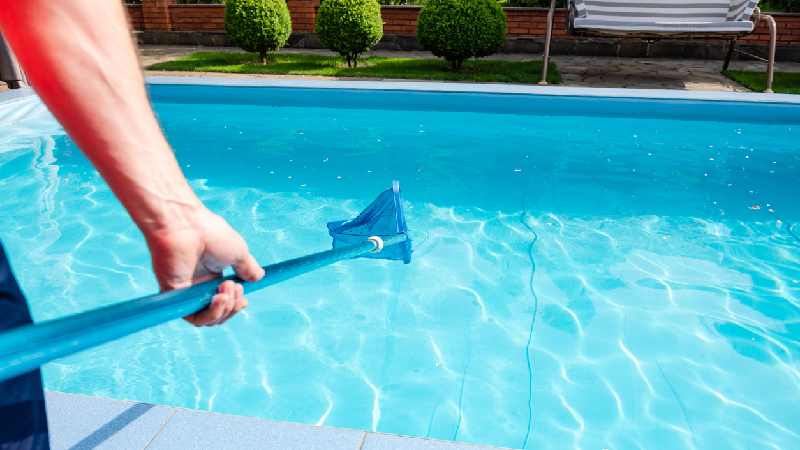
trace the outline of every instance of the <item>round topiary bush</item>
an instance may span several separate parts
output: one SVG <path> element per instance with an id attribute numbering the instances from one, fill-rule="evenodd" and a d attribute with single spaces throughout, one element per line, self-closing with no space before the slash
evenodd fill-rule
<path id="1" fill-rule="evenodd" d="M 291 20 L 288 8 L 285 0 L 225 0 L 225 31 L 235 44 L 247 51 L 259 53 L 261 63 L 266 65 L 267 53 L 278 49 L 286 44 L 291 33 Z"/>
<path id="2" fill-rule="evenodd" d="M 381 8 L 378 0 L 323 0 L 317 13 L 316 30 L 322 44 L 327 48 L 337 52 L 344 57 L 349 67 L 357 66 L 358 56 L 373 47 L 383 37 L 383 22 L 381 16 Z"/>
<path id="3" fill-rule="evenodd" d="M 497 0 L 428 0 L 421 10 L 417 24 L 417 39 L 420 44 L 437 56 L 445 58 L 455 70 L 459 69 L 465 60 L 472 57 L 481 57 L 493 54 L 505 42 L 506 28 L 506 18 Z"/>

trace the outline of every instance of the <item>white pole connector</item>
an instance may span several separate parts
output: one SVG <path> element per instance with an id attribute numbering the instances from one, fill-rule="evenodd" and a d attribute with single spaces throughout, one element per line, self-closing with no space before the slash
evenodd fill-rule
<path id="1" fill-rule="evenodd" d="M 381 237 L 377 236 L 371 236 L 366 239 L 371 242 L 375 245 L 375 248 L 371 251 L 374 253 L 380 253 L 384 247 L 384 242 Z"/>

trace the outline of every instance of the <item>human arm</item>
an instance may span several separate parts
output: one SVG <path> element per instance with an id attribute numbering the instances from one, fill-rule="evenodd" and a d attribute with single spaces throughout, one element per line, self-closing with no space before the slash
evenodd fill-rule
<path id="1" fill-rule="evenodd" d="M 151 253 L 153 269 L 162 290 L 181 288 L 216 276 L 227 266 L 232 265 L 239 276 L 246 280 L 259 280 L 264 274 L 242 239 L 223 219 L 207 210 L 188 184 L 158 124 L 149 104 L 136 54 L 121 2 L 110 0 L 58 1 L 46 0 L 1 0 L 0 5 L 0 27 L 14 50 L 32 85 L 49 109 L 102 175 L 144 235 Z M 210 307 L 186 319 L 197 325 L 210 325 L 222 322 L 246 305 L 241 285 L 229 282 L 221 286 Z"/>

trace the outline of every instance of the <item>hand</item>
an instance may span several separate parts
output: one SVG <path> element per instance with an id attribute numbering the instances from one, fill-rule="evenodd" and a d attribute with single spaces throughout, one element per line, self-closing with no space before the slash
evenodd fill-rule
<path id="1" fill-rule="evenodd" d="M 161 228 L 144 232 L 151 254 L 153 270 L 162 291 L 184 288 L 219 276 L 225 267 L 232 266 L 239 277 L 248 281 L 256 281 L 264 277 L 264 271 L 249 252 L 248 248 L 242 237 L 231 228 L 224 219 L 201 206 L 185 216 L 178 226 Z M 243 285 L 227 280 L 220 285 L 217 293 L 208 307 L 184 318 L 195 326 L 209 326 L 221 324 L 248 305 L 243 293 Z"/>

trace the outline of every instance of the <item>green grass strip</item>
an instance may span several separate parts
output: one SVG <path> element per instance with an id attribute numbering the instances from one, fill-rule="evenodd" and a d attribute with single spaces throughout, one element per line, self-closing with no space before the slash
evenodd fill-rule
<path id="1" fill-rule="evenodd" d="M 405 58 L 372 56 L 361 59 L 357 68 L 348 68 L 340 57 L 293 53 L 273 53 L 267 65 L 260 65 L 257 54 L 237 52 L 197 52 L 177 59 L 151 65 L 146 69 L 168 71 L 213 72 L 247 74 L 274 74 L 342 77 L 384 78 L 455 81 L 526 83 L 539 82 L 542 65 L 541 61 L 535 60 L 513 61 L 489 60 L 472 60 L 465 62 L 461 71 L 451 71 L 444 60 L 438 59 Z M 560 83 L 560 75 L 555 65 L 550 63 L 548 82 L 555 84 Z"/>
<path id="2" fill-rule="evenodd" d="M 763 70 L 759 72 L 749 71 L 729 70 L 724 72 L 726 76 L 753 91 L 762 92 L 766 89 L 766 74 Z M 773 91 L 777 93 L 796 94 L 800 94 L 800 72 L 774 72 Z"/>

